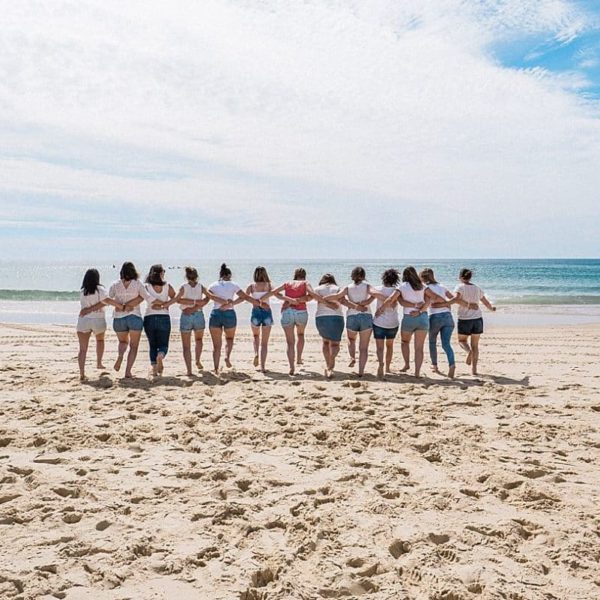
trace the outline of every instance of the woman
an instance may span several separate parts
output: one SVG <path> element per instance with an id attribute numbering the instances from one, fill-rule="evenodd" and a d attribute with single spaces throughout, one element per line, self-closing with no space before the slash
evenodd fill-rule
<path id="1" fill-rule="evenodd" d="M 139 280 L 139 276 L 133 262 L 124 262 L 120 270 L 120 279 L 112 284 L 109 289 L 108 296 L 116 302 L 122 308 L 115 308 L 113 315 L 113 327 L 118 339 L 118 357 L 114 364 L 115 371 L 119 371 L 123 361 L 125 353 L 129 347 L 125 371 L 125 378 L 133 378 L 132 369 L 137 356 L 141 334 L 143 327 L 143 320 L 141 314 L 140 305 L 148 296 L 145 287 Z"/>
<path id="2" fill-rule="evenodd" d="M 354 367 L 356 363 L 356 343 L 359 339 L 359 361 L 358 376 L 363 377 L 368 355 L 368 349 L 373 327 L 373 319 L 368 305 L 375 299 L 371 294 L 371 286 L 365 280 L 367 276 L 363 267 L 357 266 L 351 272 L 352 283 L 341 290 L 339 294 L 331 296 L 326 299 L 334 301 L 341 301 L 346 298 L 349 302 L 346 317 L 346 326 L 348 341 L 348 349 L 351 360 L 349 366 Z"/>
<path id="3" fill-rule="evenodd" d="M 169 308 L 176 300 L 176 294 L 174 288 L 163 279 L 165 271 L 161 264 L 156 264 L 151 266 L 146 278 L 145 289 L 147 293 L 147 306 L 144 318 L 144 330 L 148 339 L 150 360 L 153 376 L 162 375 L 164 368 L 164 360 L 168 351 L 171 328 L 171 322 Z"/>
<path id="4" fill-rule="evenodd" d="M 196 268 L 189 266 L 184 268 L 187 282 L 182 285 L 177 295 L 176 301 L 183 307 L 180 319 L 180 329 L 184 360 L 188 376 L 192 376 L 191 340 L 193 332 L 195 343 L 195 364 L 198 369 L 202 369 L 201 356 L 203 348 L 203 340 L 205 325 L 203 307 L 210 301 L 199 281 L 198 272 Z"/>
<path id="5" fill-rule="evenodd" d="M 264 298 L 274 295 L 283 301 L 281 316 L 281 324 L 285 334 L 287 346 L 287 356 L 289 364 L 289 375 L 295 375 L 295 365 L 303 365 L 302 357 L 305 341 L 304 334 L 308 319 L 306 302 L 311 299 L 312 287 L 306 281 L 306 272 L 304 268 L 297 268 L 294 273 L 294 278 L 267 293 Z"/>
<path id="6" fill-rule="evenodd" d="M 260 303 L 243 291 L 237 283 L 231 281 L 232 273 L 224 262 L 220 267 L 219 280 L 209 286 L 207 294 L 213 302 L 213 307 L 209 319 L 209 328 L 213 344 L 213 360 L 215 374 L 219 372 L 223 333 L 225 334 L 226 348 L 225 364 L 228 368 L 232 368 L 231 357 L 237 323 L 237 318 L 234 306 L 246 300 L 256 306 Z"/>
<path id="7" fill-rule="evenodd" d="M 272 289 L 272 285 L 269 276 L 265 267 L 259 266 L 255 269 L 253 278 L 254 282 L 247 287 L 246 294 L 256 300 L 258 304 L 253 306 L 251 317 L 251 327 L 253 336 L 254 350 L 254 366 L 258 367 L 260 362 L 260 366 L 262 373 L 266 372 L 266 361 L 268 350 L 268 344 L 271 330 L 273 323 L 273 317 L 269 302 L 266 296 Z"/>
<path id="8" fill-rule="evenodd" d="M 455 362 L 455 357 L 451 342 L 452 333 L 455 326 L 450 306 L 454 299 L 454 295 L 445 287 L 436 281 L 433 269 L 427 268 L 420 272 L 420 278 L 423 283 L 438 296 L 449 300 L 445 303 L 433 303 L 428 310 L 429 314 L 429 348 L 433 371 L 439 374 L 437 358 L 437 337 L 440 336 L 442 347 L 447 357 L 449 367 L 448 374 L 448 378 L 454 378 L 456 369 Z"/>
<path id="9" fill-rule="evenodd" d="M 100 276 L 97 269 L 87 269 L 82 282 L 80 296 L 80 311 L 77 326 L 77 332 L 79 344 L 78 362 L 81 382 L 86 380 L 85 365 L 90 337 L 93 332 L 96 340 L 96 356 L 98 369 L 104 369 L 102 362 L 105 346 L 104 338 L 106 329 L 106 323 L 104 311 L 104 305 L 109 304 L 122 309 L 121 305 L 108 298 L 106 292 L 100 282 Z"/>
<path id="10" fill-rule="evenodd" d="M 496 307 L 491 304 L 481 288 L 470 282 L 473 274 L 470 269 L 462 268 L 459 275 L 460 284 L 456 287 L 455 292 L 457 299 L 466 302 L 467 306 L 459 302 L 458 317 L 458 338 L 459 344 L 467 353 L 466 364 L 472 366 L 472 375 L 478 375 L 477 369 L 479 354 L 479 339 L 484 330 L 482 312 L 479 306 L 479 301 L 491 311 L 496 312 Z"/>

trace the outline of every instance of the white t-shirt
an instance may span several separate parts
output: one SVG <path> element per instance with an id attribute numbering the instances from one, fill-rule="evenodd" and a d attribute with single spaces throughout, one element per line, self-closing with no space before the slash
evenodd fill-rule
<path id="1" fill-rule="evenodd" d="M 165 284 L 162 288 L 161 292 L 157 292 L 154 288 L 153 285 L 148 283 L 144 286 L 147 293 L 147 302 L 145 316 L 158 315 L 169 315 L 169 308 L 164 308 L 156 309 L 152 308 L 152 302 L 156 300 L 163 302 L 169 301 L 169 285 L 166 281 Z"/>
<path id="2" fill-rule="evenodd" d="M 235 282 L 223 280 L 212 283 L 207 290 L 212 294 L 226 301 L 235 299 L 237 292 L 241 290 L 241 287 Z M 225 302 L 213 301 L 213 309 L 219 309 Z"/>
<path id="3" fill-rule="evenodd" d="M 198 282 L 194 287 L 189 283 L 184 283 L 182 287 L 183 287 L 183 298 L 185 299 L 197 301 L 202 299 L 203 290 L 203 286 Z"/>
<path id="4" fill-rule="evenodd" d="M 445 299 L 447 298 L 446 294 L 449 290 L 444 286 L 438 283 L 433 284 L 428 284 L 427 286 L 432 292 L 441 297 Z M 451 312 L 450 307 L 434 308 L 429 307 L 428 311 L 430 315 L 435 314 L 439 314 L 447 312 Z"/>
<path id="5" fill-rule="evenodd" d="M 398 307 L 397 303 L 394 302 L 393 307 L 389 307 L 379 316 L 375 316 L 373 319 L 373 324 L 383 328 L 391 329 L 399 326 Z M 376 286 L 372 288 L 382 293 L 387 297 L 391 296 L 397 289 L 396 287 Z M 384 301 L 378 298 L 377 299 L 377 304 L 376 309 L 380 308 Z"/>
<path id="6" fill-rule="evenodd" d="M 455 293 L 460 294 L 461 298 L 462 299 L 470 303 L 479 303 L 484 294 L 484 292 L 477 286 L 473 284 L 468 284 L 462 283 L 455 288 Z M 480 308 L 474 309 L 467 308 L 459 305 L 458 310 L 458 318 L 465 320 L 482 318 L 482 312 Z"/>
<path id="7" fill-rule="evenodd" d="M 141 295 L 145 299 L 147 299 L 148 295 L 143 283 L 138 280 L 130 280 L 127 284 L 127 288 L 124 284 L 122 280 L 117 280 L 110 286 L 108 294 L 110 298 L 121 304 L 125 304 Z M 131 315 L 141 317 L 141 312 L 140 303 L 130 311 L 126 312 L 114 309 L 113 318 L 119 318 Z"/>
<path id="8" fill-rule="evenodd" d="M 418 303 L 423 303 L 425 298 L 425 286 L 420 290 L 414 290 L 409 282 L 402 282 L 397 288 L 401 293 L 403 299 L 409 302 Z M 415 311 L 415 307 L 403 307 L 403 315 L 410 315 L 410 313 Z"/>
<path id="9" fill-rule="evenodd" d="M 316 310 L 315 317 L 328 316 L 343 316 L 343 311 L 341 305 L 336 309 L 331 308 L 323 303 L 319 302 Z M 340 292 L 340 288 L 336 285 L 332 284 L 325 284 L 319 286 L 314 289 L 315 293 L 323 297 L 329 296 Z"/>
<path id="10" fill-rule="evenodd" d="M 95 293 L 88 295 L 84 295 L 84 291 L 81 291 L 80 296 L 80 304 L 81 308 L 87 308 L 92 306 L 102 301 L 107 298 L 107 294 L 105 290 L 102 286 L 98 286 Z M 104 318 L 104 305 L 101 308 L 93 312 L 88 313 L 85 317 L 92 318 Z"/>
<path id="11" fill-rule="evenodd" d="M 358 284 L 352 283 L 347 286 L 349 300 L 357 304 L 366 300 L 369 296 L 369 284 L 364 281 Z M 348 308 L 346 315 L 348 316 L 359 314 L 372 314 L 369 306 L 365 312 L 354 309 Z"/>

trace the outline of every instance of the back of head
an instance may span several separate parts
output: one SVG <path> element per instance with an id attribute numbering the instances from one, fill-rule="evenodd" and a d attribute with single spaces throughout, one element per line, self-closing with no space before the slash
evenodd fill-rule
<path id="1" fill-rule="evenodd" d="M 321 278 L 319 282 L 319 285 L 337 285 L 334 275 L 330 273 L 325 273 Z"/>
<path id="2" fill-rule="evenodd" d="M 120 279 L 127 281 L 137 280 L 140 277 L 133 263 L 131 262 L 124 262 L 121 268 L 120 273 Z"/>
<path id="3" fill-rule="evenodd" d="M 295 268 L 293 280 L 305 280 L 306 278 L 306 271 L 305 269 L 300 267 L 300 268 Z"/>
<path id="4" fill-rule="evenodd" d="M 428 285 L 438 283 L 435 278 L 434 271 L 430 268 L 426 268 L 421 271 L 419 275 L 422 282 Z"/>
<path id="5" fill-rule="evenodd" d="M 259 266 L 255 269 L 253 278 L 255 283 L 270 283 L 270 279 L 266 268 L 262 266 Z"/>
<path id="6" fill-rule="evenodd" d="M 402 276 L 402 281 L 409 283 L 413 290 L 419 290 L 423 289 L 423 284 L 420 279 L 415 269 L 412 265 L 404 269 Z"/>
<path id="7" fill-rule="evenodd" d="M 155 264 L 150 267 L 149 272 L 146 278 L 146 283 L 153 285 L 160 286 L 164 286 L 165 282 L 162 277 L 164 273 L 164 267 L 160 264 Z"/>
<path id="8" fill-rule="evenodd" d="M 190 282 L 195 282 L 197 281 L 199 276 L 196 268 L 190 266 L 186 266 L 185 269 L 185 273 L 186 279 Z"/>
<path id="9" fill-rule="evenodd" d="M 391 268 L 384 271 L 382 275 L 382 282 L 384 286 L 389 287 L 394 287 L 398 285 L 400 278 L 398 270 L 393 268 Z"/>
<path id="10" fill-rule="evenodd" d="M 472 270 L 471 270 L 467 268 L 462 268 L 460 271 L 459 275 L 460 279 L 468 283 L 471 279 L 473 274 Z"/>
<path id="11" fill-rule="evenodd" d="M 360 266 L 356 266 L 352 271 L 351 274 L 351 278 L 355 284 L 359 284 L 365 280 L 366 278 L 366 273 L 364 268 Z"/>
<path id="12" fill-rule="evenodd" d="M 81 289 L 84 295 L 90 295 L 95 294 L 100 284 L 100 278 L 99 271 L 93 268 L 87 270 L 85 274 L 82 282 Z"/>
<path id="13" fill-rule="evenodd" d="M 231 268 L 227 267 L 226 263 L 222 263 L 219 274 L 219 279 L 223 280 L 227 280 L 231 278 L 232 273 Z"/>

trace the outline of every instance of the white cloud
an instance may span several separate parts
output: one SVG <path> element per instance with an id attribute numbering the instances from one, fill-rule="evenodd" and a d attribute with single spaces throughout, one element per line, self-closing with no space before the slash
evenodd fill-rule
<path id="1" fill-rule="evenodd" d="M 5 8 L 0 43 L 0 198 L 52 195 L 59 206 L 86 218 L 84 200 L 115 210 L 147 211 L 144 228 L 172 220 L 173 227 L 183 222 L 227 235 L 273 235 L 288 230 L 305 237 L 321 237 L 323 251 L 339 237 L 358 236 L 377 252 L 382 230 L 435 231 L 439 254 L 453 253 L 458 225 L 490 231 L 499 254 L 509 236 L 537 226 L 540 212 L 585 219 L 594 208 L 599 187 L 600 121 L 596 105 L 584 103 L 575 93 L 585 85 L 584 76 L 506 69 L 496 63 L 488 49 L 494 42 L 523 34 L 546 33 L 566 42 L 587 28 L 587 16 L 563 0 L 506 0 L 502 1 L 422 0 L 417 5 L 383 0 L 246 1 L 160 2 L 56 2 L 50 3 L 24 1 Z M 382 245 L 381 253 L 410 253 L 413 235 Z M 540 254 L 524 236 L 515 235 L 516 252 Z M 484 254 L 482 242 L 473 242 L 465 251 Z"/>

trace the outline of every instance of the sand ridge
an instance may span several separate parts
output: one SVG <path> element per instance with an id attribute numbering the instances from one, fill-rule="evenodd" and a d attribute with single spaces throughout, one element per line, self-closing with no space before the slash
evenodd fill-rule
<path id="1" fill-rule="evenodd" d="M 293 380 L 287 376 L 282 335 L 275 330 L 270 361 L 273 372 L 263 376 L 252 367 L 249 332 L 241 330 L 234 351 L 234 369 L 218 379 L 208 373 L 186 379 L 177 335 L 173 336 L 165 378 L 124 381 L 108 371 L 96 374 L 89 359 L 89 383 L 79 384 L 76 365 L 76 340 L 71 328 L 1 325 L 0 372 L 0 598 L 130 599 L 233 599 L 249 600 L 342 598 L 463 600 L 468 598 L 521 600 L 559 598 L 588 599 L 600 596 L 599 435 L 600 326 L 495 330 L 484 337 L 479 378 L 468 377 L 462 364 L 455 382 L 434 375 L 421 381 L 397 374 L 382 383 L 371 376 L 359 381 L 343 367 L 332 382 L 324 380 L 318 338 L 310 332 L 304 369 Z M 138 375 L 147 373 L 146 352 L 142 347 L 135 370 Z M 117 343 L 108 335 L 106 365 L 114 358 Z"/>

